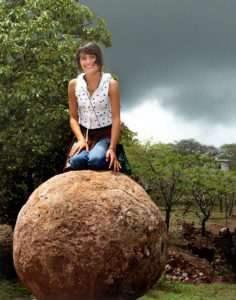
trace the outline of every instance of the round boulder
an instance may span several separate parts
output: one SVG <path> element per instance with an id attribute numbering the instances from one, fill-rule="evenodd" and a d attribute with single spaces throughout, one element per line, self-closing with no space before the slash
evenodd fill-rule
<path id="1" fill-rule="evenodd" d="M 13 243 L 13 255 L 15 268 L 20 278 L 29 290 L 40 300 L 117 299 L 135 299 L 143 294 L 154 285 L 163 272 L 166 263 L 167 253 L 167 230 L 159 210 L 141 186 L 136 183 L 128 177 L 120 173 L 87 171 L 72 171 L 53 177 L 38 187 L 32 194 L 19 213 L 14 232 Z"/>

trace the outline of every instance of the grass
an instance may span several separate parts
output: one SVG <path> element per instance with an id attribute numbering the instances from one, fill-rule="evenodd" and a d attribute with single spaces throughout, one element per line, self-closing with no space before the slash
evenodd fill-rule
<path id="1" fill-rule="evenodd" d="M 148 291 L 146 295 L 138 299 L 141 300 L 152 300 L 156 299 L 177 300 L 203 300 L 207 299 L 216 300 L 232 300 L 236 299 L 236 285 L 230 284 L 203 284 L 195 285 L 183 284 L 179 282 L 172 281 L 163 276 L 154 287 L 152 290 Z"/>
<path id="2" fill-rule="evenodd" d="M 177 220 L 181 220 L 190 223 L 194 222 L 195 226 L 201 228 L 201 224 L 200 220 L 197 216 L 196 213 L 197 209 L 193 207 L 185 214 L 183 214 L 184 210 L 184 207 L 180 206 L 177 208 L 174 207 L 172 213 L 171 212 L 170 225 L 170 231 L 177 226 L 180 227 L 176 223 Z M 225 214 L 220 212 L 218 207 L 216 207 L 212 212 L 212 213 L 209 219 L 207 220 L 206 225 L 206 229 L 208 229 L 208 225 L 213 225 L 217 224 L 217 225 L 222 227 L 226 227 L 226 225 Z M 236 225 L 236 218 L 230 217 L 229 216 L 228 221 L 233 229 Z M 164 219 L 165 219 L 165 212 L 164 207 L 160 206 L 159 206 L 159 208 L 161 212 Z M 236 216 L 236 211 L 235 214 Z"/>
<path id="3" fill-rule="evenodd" d="M 31 295 L 31 294 L 23 285 L 19 280 L 13 280 L 10 281 L 6 280 L 2 280 L 4 281 L 0 281 L 0 300 L 24 300 L 22 299 L 28 300 L 32 300 L 36 298 Z"/>
<path id="4" fill-rule="evenodd" d="M 172 281 L 164 276 L 162 276 L 154 288 L 147 292 L 147 294 L 138 300 L 153 300 L 157 299 L 170 300 L 203 300 L 207 299 L 216 300 L 232 300 L 236 299 L 236 285 L 230 284 L 205 284 L 195 285 L 183 284 L 177 281 Z M 30 293 L 22 284 L 19 280 L 17 281 L 0 281 L 0 300 L 36 300 L 36 298 L 30 294 Z"/>

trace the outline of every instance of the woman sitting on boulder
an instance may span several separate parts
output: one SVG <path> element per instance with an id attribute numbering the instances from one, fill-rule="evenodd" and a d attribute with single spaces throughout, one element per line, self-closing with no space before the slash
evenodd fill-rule
<path id="1" fill-rule="evenodd" d="M 87 169 L 100 170 L 106 170 L 111 169 L 115 171 L 119 171 L 121 166 L 116 156 L 116 146 L 118 141 L 120 130 L 120 99 L 118 82 L 112 78 L 111 74 L 102 72 L 103 60 L 102 54 L 100 49 L 95 43 L 89 42 L 78 48 L 76 58 L 79 70 L 85 72 L 80 74 L 77 78 L 70 81 L 68 87 L 68 91 L 70 114 L 70 125 L 76 139 L 69 153 L 69 161 L 70 169 L 77 170 Z"/>

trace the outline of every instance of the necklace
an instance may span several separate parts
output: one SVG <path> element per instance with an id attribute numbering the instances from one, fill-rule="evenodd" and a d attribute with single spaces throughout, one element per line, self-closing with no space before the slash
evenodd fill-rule
<path id="1" fill-rule="evenodd" d="M 87 84 L 87 90 L 91 93 L 93 93 L 98 87 L 100 83 L 101 79 L 101 72 L 99 78 L 98 83 L 95 89 L 91 89 L 88 85 L 87 79 L 86 78 L 86 74 L 85 76 L 85 80 Z"/>

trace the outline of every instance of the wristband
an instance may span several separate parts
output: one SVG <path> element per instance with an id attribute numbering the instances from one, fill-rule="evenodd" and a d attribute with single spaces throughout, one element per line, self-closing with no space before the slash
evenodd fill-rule
<path id="1" fill-rule="evenodd" d="M 109 149 L 112 149 L 115 153 L 116 151 L 116 150 L 113 146 L 109 146 Z"/>

